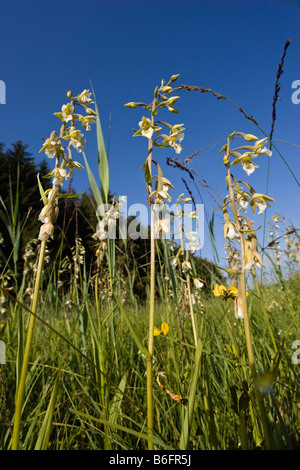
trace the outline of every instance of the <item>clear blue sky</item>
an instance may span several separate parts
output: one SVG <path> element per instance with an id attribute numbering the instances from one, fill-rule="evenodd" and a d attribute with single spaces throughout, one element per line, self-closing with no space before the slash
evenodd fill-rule
<path id="1" fill-rule="evenodd" d="M 110 115 L 111 125 L 109 157 L 111 190 L 118 195 L 127 195 L 129 204 L 146 201 L 142 167 L 146 157 L 147 139 L 131 137 L 144 111 L 140 108 L 133 110 L 123 107 L 129 101 L 152 101 L 154 87 L 163 79 L 168 80 L 171 75 L 181 73 L 177 83 L 210 88 L 228 97 L 256 119 L 266 133 L 270 131 L 275 78 L 285 42 L 291 38 L 280 82 L 281 87 L 277 110 L 274 138 L 300 145 L 299 134 L 300 105 L 292 104 L 292 82 L 300 79 L 300 5 L 296 0 L 221 0 L 151 1 L 147 2 L 114 0 L 56 1 L 12 1 L 1 4 L 1 48 L 0 79 L 6 83 L 6 105 L 0 105 L 0 139 L 7 147 L 20 138 L 38 163 L 42 157 L 38 152 L 42 144 L 41 137 L 48 137 L 53 129 L 59 129 L 58 119 L 54 115 L 67 100 L 66 93 L 70 88 L 76 95 L 93 83 L 101 116 L 104 137 L 107 143 Z M 184 152 L 178 158 L 184 158 L 204 147 L 226 138 L 228 134 L 235 130 L 258 134 L 257 128 L 243 117 L 235 107 L 212 96 L 197 93 L 181 92 L 181 98 L 177 103 L 180 115 L 169 114 L 169 122 L 185 124 Z M 269 219 L 277 210 L 299 227 L 299 187 L 278 154 L 274 151 L 270 164 L 269 195 L 275 198 L 276 203 L 267 213 Z M 219 153 L 222 142 L 201 152 L 192 160 L 190 168 L 206 180 L 213 189 L 224 197 L 226 193 L 224 170 Z M 176 186 L 172 194 L 174 198 L 186 190 L 181 181 L 183 174 L 165 164 L 166 157 L 175 156 L 172 150 L 158 149 L 154 158 L 161 163 L 165 174 Z M 250 176 L 239 172 L 258 192 L 266 193 L 267 157 L 256 161 L 261 167 Z M 300 179 L 299 164 L 300 148 L 278 142 L 278 147 L 296 175 Z M 96 135 L 93 128 L 86 150 L 87 158 L 97 175 Z M 86 172 L 76 173 L 74 181 L 75 190 L 81 191 L 89 186 Z M 208 193 L 199 187 L 209 214 L 216 207 Z M 221 247 L 223 243 L 222 224 L 216 227 Z M 203 253 L 210 258 L 210 246 L 206 239 Z M 194 186 L 190 185 L 199 203 Z M 257 223 L 263 223 L 263 215 Z"/>

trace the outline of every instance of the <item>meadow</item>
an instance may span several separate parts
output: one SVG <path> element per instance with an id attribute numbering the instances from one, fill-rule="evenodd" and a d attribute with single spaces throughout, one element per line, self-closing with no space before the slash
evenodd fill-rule
<path id="1" fill-rule="evenodd" d="M 253 225 L 250 215 L 263 213 L 271 205 L 276 208 L 276 202 L 259 188 L 254 189 L 259 158 L 270 158 L 276 143 L 259 128 L 257 135 L 236 131 L 226 137 L 219 159 L 224 171 L 224 198 L 218 209 L 224 218 L 224 247 L 227 263 L 224 267 L 212 262 L 204 264 L 197 257 L 197 232 L 185 228 L 182 212 L 167 214 L 166 208 L 171 202 L 172 182 L 163 173 L 154 153 L 170 147 L 180 154 L 184 133 L 183 125 L 158 120 L 162 109 L 177 118 L 177 102 L 183 86 L 176 87 L 177 74 L 166 81 L 156 86 L 152 103 L 132 102 L 126 104 L 129 113 L 143 110 L 135 136 L 143 138 L 146 144 L 143 171 L 147 190 L 145 196 L 151 216 L 146 248 L 137 261 L 132 255 L 132 246 L 128 233 L 120 240 L 107 236 L 118 224 L 122 201 L 110 194 L 109 169 L 95 93 L 85 90 L 77 96 L 67 92 L 68 101 L 56 115 L 61 127 L 45 138 L 41 149 L 53 164 L 53 169 L 41 179 L 37 174 L 36 185 L 40 193 L 39 231 L 20 253 L 20 239 L 27 222 L 22 227 L 18 217 L 17 190 L 11 191 L 10 208 L 2 202 L 1 217 L 5 222 L 13 249 L 1 266 L 1 411 L 0 448 L 4 450 L 202 450 L 299 449 L 300 412 L 299 401 L 300 324 L 299 319 L 299 230 L 286 223 L 284 215 L 276 214 L 271 221 L 264 247 L 260 245 L 258 237 L 259 228 Z M 57 213 L 63 214 L 66 201 L 73 205 L 77 197 L 62 190 L 69 178 L 76 178 L 78 170 L 87 171 L 97 216 L 92 245 L 94 252 L 92 261 L 87 262 L 86 247 L 78 235 L 70 248 L 71 257 L 63 257 L 63 248 L 68 241 L 68 219 L 60 227 L 58 245 L 48 255 L 57 235 Z M 99 175 L 93 175 L 84 148 L 84 138 L 94 124 L 97 131 Z M 178 196 L 175 206 L 185 202 L 194 206 L 189 218 L 197 220 L 193 193 Z M 163 236 L 174 229 L 175 218 L 179 228 L 177 243 Z M 243 182 L 234 177 L 235 167 L 242 168 L 249 178 Z M 210 90 L 189 87 L 189 92 L 198 91 L 212 94 L 219 99 L 227 99 Z M 189 174 L 188 162 L 181 163 L 175 158 L 173 164 Z M 77 151 L 83 156 L 84 166 L 74 160 Z M 214 249 L 214 227 L 210 224 L 210 242 Z M 257 121 L 241 110 L 253 124 Z M 160 205 L 156 213 L 153 204 Z"/>

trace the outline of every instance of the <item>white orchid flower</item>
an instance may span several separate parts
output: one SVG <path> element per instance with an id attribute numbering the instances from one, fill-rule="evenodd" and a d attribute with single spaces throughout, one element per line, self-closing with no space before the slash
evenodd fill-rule
<path id="1" fill-rule="evenodd" d="M 201 289 L 204 285 L 204 283 L 197 278 L 194 278 L 193 280 L 194 284 L 197 289 Z"/>
<path id="2" fill-rule="evenodd" d="M 67 176 L 67 170 L 64 168 L 55 168 L 53 171 L 54 178 L 53 181 L 53 185 L 63 185 L 63 181 L 64 177 L 67 181 L 68 174 Z"/>
<path id="3" fill-rule="evenodd" d="M 153 129 L 154 128 L 150 127 L 147 129 L 143 129 L 142 128 L 141 135 L 149 139 L 151 139 L 151 138 L 153 134 Z"/>
<path id="4" fill-rule="evenodd" d="M 192 269 L 191 263 L 188 261 L 183 261 L 182 266 L 182 272 L 185 273 Z"/>
<path id="5" fill-rule="evenodd" d="M 250 161 L 250 160 L 248 161 L 242 161 L 242 166 L 243 170 L 247 173 L 248 176 L 254 172 L 257 165 Z"/>
<path id="6" fill-rule="evenodd" d="M 40 150 L 39 152 L 45 151 L 46 154 L 48 158 L 54 158 L 56 154 L 56 141 L 55 141 L 50 138 L 49 138 L 47 139 L 46 139 L 44 144 Z"/>
<path id="7" fill-rule="evenodd" d="M 48 240 L 48 239 L 50 236 L 53 240 L 54 227 L 52 223 L 50 222 L 43 224 L 40 229 L 39 236 L 38 235 L 39 240 L 44 241 Z"/>
<path id="8" fill-rule="evenodd" d="M 227 238 L 231 239 L 235 238 L 236 235 L 235 228 L 234 224 L 231 222 L 229 221 L 224 224 L 224 238 Z"/>
<path id="9" fill-rule="evenodd" d="M 54 214 L 54 209 L 53 204 L 49 203 L 48 202 L 43 208 L 39 216 L 39 220 L 43 223 L 47 223 L 52 221 Z"/>
<path id="10" fill-rule="evenodd" d="M 85 89 L 80 95 L 78 95 L 77 99 L 83 103 L 92 103 L 92 102 L 91 98 L 90 98 L 92 94 L 89 90 Z"/>
<path id="11" fill-rule="evenodd" d="M 183 148 L 184 147 L 180 146 L 182 145 L 176 142 L 171 142 L 171 140 L 169 145 L 175 150 L 176 154 L 180 154 Z"/>
<path id="12" fill-rule="evenodd" d="M 74 107 L 71 103 L 66 103 L 68 104 L 63 105 L 61 109 L 62 111 L 62 117 L 65 122 L 71 121 L 73 119 Z"/>

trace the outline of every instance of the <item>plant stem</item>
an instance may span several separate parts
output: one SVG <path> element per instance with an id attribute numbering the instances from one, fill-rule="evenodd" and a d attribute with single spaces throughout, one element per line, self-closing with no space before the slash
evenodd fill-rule
<path id="1" fill-rule="evenodd" d="M 150 357 L 147 360 L 147 421 L 148 433 L 150 437 L 153 433 L 153 370 L 152 365 L 154 337 L 154 321 L 155 299 L 155 214 L 152 205 L 153 201 L 151 196 L 150 201 L 151 225 L 151 243 L 150 247 L 151 251 L 150 260 L 150 297 L 149 320 L 149 328 L 148 349 Z M 148 162 L 150 174 L 152 178 L 152 158 L 153 144 L 152 139 L 149 139 L 148 148 Z M 149 439 L 148 442 L 148 450 L 154 450 L 153 440 Z M 152 109 L 154 110 L 156 101 L 154 98 Z M 152 183 L 147 189 L 152 192 Z M 152 125 L 154 122 L 154 117 L 152 113 Z"/>
<path id="2" fill-rule="evenodd" d="M 150 356 L 147 360 L 147 420 L 148 432 L 150 436 L 153 432 L 153 385 L 152 387 L 153 379 L 153 375 L 152 360 L 153 356 L 154 330 L 154 318 L 155 296 L 155 249 L 154 226 L 154 212 L 151 207 L 151 247 L 150 270 L 150 300 L 149 323 L 149 332 L 148 349 Z M 154 448 L 153 443 L 150 439 L 148 442 L 148 450 L 153 450 Z"/>
<path id="3" fill-rule="evenodd" d="M 25 389 L 25 385 L 31 348 L 34 325 L 35 321 L 35 316 L 37 308 L 38 298 L 41 280 L 43 264 L 46 246 L 47 241 L 42 241 L 41 244 L 39 259 L 35 283 L 35 287 L 34 292 L 32 306 L 28 329 L 27 338 L 24 354 L 20 379 L 17 394 L 14 421 L 12 441 L 12 450 L 18 450 L 21 420 Z"/>
<path id="4" fill-rule="evenodd" d="M 271 439 L 269 425 L 266 414 L 263 397 L 257 387 L 256 382 L 257 377 L 255 360 L 252 342 L 250 324 L 249 320 L 246 296 L 245 265 L 245 247 L 242 229 L 235 204 L 234 193 L 231 179 L 231 175 L 229 157 L 229 152 L 230 140 L 228 137 L 227 146 L 227 181 L 230 199 L 230 205 L 234 219 L 237 231 L 240 237 L 241 257 L 241 268 L 239 284 L 239 294 L 241 297 L 244 322 L 244 328 L 246 344 L 247 349 L 249 366 L 254 386 L 256 396 L 259 408 L 265 441 L 265 448 L 268 450 L 272 449 Z"/>
<path id="5" fill-rule="evenodd" d="M 197 330 L 196 325 L 192 298 L 191 287 L 190 276 L 188 272 L 187 275 L 187 283 L 188 295 L 190 311 L 192 323 L 193 335 L 194 335 L 195 347 L 197 347 Z M 186 260 L 187 262 L 189 257 L 188 254 L 188 250 L 186 253 Z"/>

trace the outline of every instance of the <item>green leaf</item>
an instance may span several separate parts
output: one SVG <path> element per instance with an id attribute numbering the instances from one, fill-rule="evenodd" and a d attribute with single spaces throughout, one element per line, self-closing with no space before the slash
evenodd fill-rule
<path id="1" fill-rule="evenodd" d="M 146 359 L 151 359 L 150 354 L 148 350 L 143 344 L 137 332 L 134 327 L 125 310 L 117 298 L 116 301 L 126 321 L 128 327 L 138 347 L 142 354 L 144 354 Z"/>
<path id="2" fill-rule="evenodd" d="M 145 163 L 141 169 L 144 169 L 144 174 L 146 183 L 148 184 L 152 184 L 152 179 L 150 171 L 148 157 L 147 158 L 145 162 Z"/>
<path id="3" fill-rule="evenodd" d="M 60 198 L 64 199 L 75 198 L 82 196 L 84 193 L 85 195 L 85 191 L 81 192 L 83 193 L 75 194 L 65 194 L 67 193 L 58 194 L 57 197 Z"/>
<path id="4" fill-rule="evenodd" d="M 91 421 L 95 421 L 97 423 L 101 423 L 115 429 L 122 431 L 123 433 L 132 435 L 139 439 L 143 439 L 146 441 L 151 441 L 158 446 L 166 450 L 175 450 L 159 438 L 159 436 L 153 435 L 149 436 L 149 434 L 142 431 L 137 431 L 134 429 L 120 425 L 111 423 L 110 421 L 102 418 L 97 418 L 89 414 L 83 413 L 78 411 L 74 409 L 69 410 L 78 416 L 86 419 L 86 423 L 90 426 L 91 425 Z M 99 428 L 98 426 L 94 428 L 96 432 L 99 432 Z M 136 422 L 135 425 L 139 426 Z"/>
<path id="5" fill-rule="evenodd" d="M 39 174 L 37 174 L 37 177 L 39 189 L 44 205 L 47 205 L 48 204 L 48 200 L 46 194 L 45 196 L 45 192 L 42 186 L 40 181 Z"/>
<path id="6" fill-rule="evenodd" d="M 56 402 L 58 388 L 59 378 L 57 377 L 53 388 L 50 400 L 43 422 L 42 426 L 39 433 L 37 441 L 35 446 L 35 450 L 47 450 L 48 445 L 51 431 L 52 423 Z"/>
<path id="7" fill-rule="evenodd" d="M 195 362 L 193 374 L 189 393 L 188 402 L 186 407 L 184 421 L 181 433 L 179 447 L 180 450 L 184 450 L 188 449 L 189 440 L 192 424 L 194 407 L 195 403 L 195 399 L 197 391 L 198 379 L 200 371 L 201 363 L 202 352 L 203 348 L 202 343 L 199 338 L 195 354 Z"/>
<path id="8" fill-rule="evenodd" d="M 85 163 L 87 170 L 89 181 L 91 188 L 93 194 L 95 198 L 97 206 L 101 206 L 103 205 L 103 201 L 102 196 L 93 174 L 91 170 L 84 152 L 83 151 L 83 155 L 85 162 Z"/>
<path id="9" fill-rule="evenodd" d="M 160 191 L 163 189 L 163 173 L 160 166 L 156 161 L 152 160 L 155 165 L 156 165 L 158 172 L 158 181 L 157 190 Z"/>
<path id="10" fill-rule="evenodd" d="M 215 267 L 216 267 L 228 273 L 228 274 L 235 275 L 240 275 L 240 272 L 239 271 L 231 270 L 233 269 L 224 268 L 216 264 L 215 263 Z"/>
<path id="11" fill-rule="evenodd" d="M 5 214 L 1 209 L 0 212 L 0 217 L 3 221 L 6 226 L 9 226 L 10 224 L 9 218 L 7 214 L 6 216 Z M 2 199 L 0 195 L 0 199 L 3 204 L 4 204 Z"/>
<path id="12" fill-rule="evenodd" d="M 108 159 L 106 150 L 103 136 L 98 107 L 96 101 L 95 93 L 93 89 L 94 101 L 95 101 L 96 121 L 96 129 L 98 149 L 98 170 L 101 184 L 104 195 L 105 202 L 109 201 L 108 200 L 109 188 L 109 170 Z"/>
<path id="13" fill-rule="evenodd" d="M 116 390 L 115 394 L 111 400 L 110 404 L 109 415 L 109 421 L 112 425 L 117 423 L 117 420 L 120 415 L 122 402 L 123 397 L 126 383 L 127 373 L 126 371 L 124 375 L 125 376 L 123 376 L 117 389 Z"/>
<path id="14" fill-rule="evenodd" d="M 237 415 L 239 414 L 238 407 L 238 401 L 237 397 L 236 388 L 235 386 L 231 386 L 229 387 L 230 389 L 231 398 L 232 402 L 231 407 Z M 227 344 L 226 346 L 228 346 Z"/>

